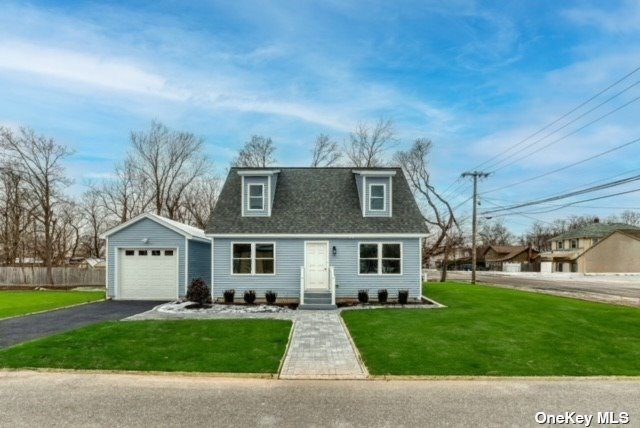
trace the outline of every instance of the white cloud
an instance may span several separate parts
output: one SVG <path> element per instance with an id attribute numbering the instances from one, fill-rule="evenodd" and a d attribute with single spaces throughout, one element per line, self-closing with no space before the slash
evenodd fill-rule
<path id="1" fill-rule="evenodd" d="M 613 2 L 603 2 L 609 9 L 582 6 L 578 8 L 569 9 L 564 13 L 567 18 L 573 22 L 582 25 L 586 25 L 598 28 L 611 33 L 634 33 L 640 31 L 640 3 L 636 0 L 627 0 L 623 2 L 621 7 L 614 9 L 610 7 Z"/>
<path id="2" fill-rule="evenodd" d="M 21 73 L 28 73 L 42 76 L 46 78 L 55 78 L 75 82 L 86 85 L 97 86 L 105 89 L 154 96 L 174 100 L 182 100 L 186 99 L 185 93 L 169 87 L 166 79 L 159 75 L 145 70 L 133 63 L 117 58 L 94 54 L 74 52 L 69 50 L 52 48 L 44 45 L 17 41 L 4 40 L 0 45 L 0 69 L 8 70 Z"/>

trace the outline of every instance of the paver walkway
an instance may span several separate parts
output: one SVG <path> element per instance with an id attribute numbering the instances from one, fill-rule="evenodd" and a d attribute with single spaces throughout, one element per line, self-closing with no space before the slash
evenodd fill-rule
<path id="1" fill-rule="evenodd" d="M 366 370 L 359 359 L 348 335 L 339 317 L 339 311 L 302 311 L 297 311 L 293 333 L 280 375 L 281 379 L 362 379 L 367 377 Z"/>

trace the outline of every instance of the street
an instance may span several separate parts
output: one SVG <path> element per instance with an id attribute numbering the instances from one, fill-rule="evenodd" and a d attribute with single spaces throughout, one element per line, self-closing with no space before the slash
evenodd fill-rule
<path id="1" fill-rule="evenodd" d="M 629 412 L 630 426 L 640 426 L 640 380 L 589 379 L 547 380 L 500 379 L 478 380 L 328 381 L 291 381 L 256 379 L 237 379 L 171 375 L 149 375 L 58 373 L 21 372 L 0 372 L 0 426 L 315 426 L 538 426 L 535 420 L 537 411 L 552 415 L 568 412 L 597 416 L 597 412 Z"/>
<path id="2" fill-rule="evenodd" d="M 513 274 L 506 274 L 499 272 L 489 272 L 477 271 L 477 281 L 482 283 L 504 285 L 515 288 L 527 289 L 589 300 L 633 306 L 640 306 L 640 278 L 636 276 L 586 276 L 561 274 L 555 275 L 538 275 L 529 273 Z M 471 277 L 471 272 L 465 271 L 449 271 L 448 280 L 461 280 L 468 281 Z M 437 278 L 438 273 L 431 271 L 430 278 Z"/>

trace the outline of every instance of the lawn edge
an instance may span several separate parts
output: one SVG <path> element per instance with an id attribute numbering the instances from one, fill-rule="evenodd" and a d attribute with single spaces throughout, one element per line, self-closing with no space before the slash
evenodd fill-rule
<path id="1" fill-rule="evenodd" d="M 358 363 L 364 374 L 366 379 L 370 378 L 370 374 L 366 365 L 355 343 L 345 322 L 340 313 L 338 317 L 339 318 L 341 325 L 347 336 L 351 346 L 356 356 Z"/>
<path id="2" fill-rule="evenodd" d="M 551 375 L 547 376 L 543 375 L 524 376 L 518 375 L 514 376 L 464 375 L 370 375 L 370 380 L 379 380 L 394 381 L 398 380 L 413 381 L 424 381 L 428 380 L 435 381 L 499 381 L 503 380 L 520 381 L 581 381 L 604 380 L 631 380 L 635 381 L 640 380 L 640 374 L 638 375 L 605 375 L 583 376 L 559 375 L 555 376 Z"/>
<path id="3" fill-rule="evenodd" d="M 102 298 L 97 300 L 69 305 L 45 310 L 26 313 L 24 314 L 16 315 L 4 318 L 0 318 L 0 322 L 12 319 L 28 316 L 40 314 L 65 309 L 71 308 L 84 305 L 101 302 L 109 300 L 105 298 Z"/>
<path id="4" fill-rule="evenodd" d="M 30 372 L 43 373 L 61 373 L 84 374 L 114 374 L 164 377 L 165 376 L 200 377 L 221 378 L 244 378 L 277 379 L 278 373 L 254 373 L 232 372 L 197 372 L 175 371 L 149 371 L 104 369 L 106 370 L 96 369 L 74 369 L 52 368 L 38 368 L 23 367 L 19 368 L 0 368 L 0 373 Z"/>
<path id="5" fill-rule="evenodd" d="M 287 341 L 287 343 L 282 357 L 279 364 L 276 374 L 276 378 L 280 379 L 281 371 L 284 365 L 287 356 L 291 345 L 291 341 L 295 327 L 296 327 L 296 320 L 294 319 L 295 320 L 291 320 L 291 326 Z"/>

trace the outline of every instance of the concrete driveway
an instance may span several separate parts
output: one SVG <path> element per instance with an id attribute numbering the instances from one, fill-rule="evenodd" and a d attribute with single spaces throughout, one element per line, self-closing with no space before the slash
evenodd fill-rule
<path id="1" fill-rule="evenodd" d="M 83 426 L 190 426 L 248 427 L 257 426 L 293 427 L 380 427 L 424 426 L 433 427 L 498 427 L 502 426 L 525 427 L 539 426 L 535 419 L 537 412 L 555 415 L 571 412 L 597 416 L 599 412 L 628 412 L 630 416 L 629 426 L 638 426 L 640 419 L 640 380 L 586 379 L 558 379 L 554 380 L 526 379 L 403 381 L 295 381 L 244 379 L 231 379 L 168 375 L 157 376 L 71 373 L 0 372 L 0 425 L 13 427 L 32 426 L 68 427 Z"/>
<path id="2" fill-rule="evenodd" d="M 161 303 L 156 301 L 113 301 L 109 300 L 41 313 L 8 319 L 0 322 L 0 348 L 85 326 L 104 321 L 119 320 L 148 310 Z"/>
<path id="3" fill-rule="evenodd" d="M 640 306 L 640 276 L 586 276 L 577 274 L 569 275 L 564 274 L 552 275 L 539 275 L 526 273 L 518 274 L 507 274 L 496 272 L 477 272 L 477 281 L 489 284 L 504 285 L 509 287 L 525 289 L 601 302 L 619 304 L 630 306 Z M 471 272 L 451 271 L 448 275 L 448 279 L 455 280 L 470 280 Z"/>

